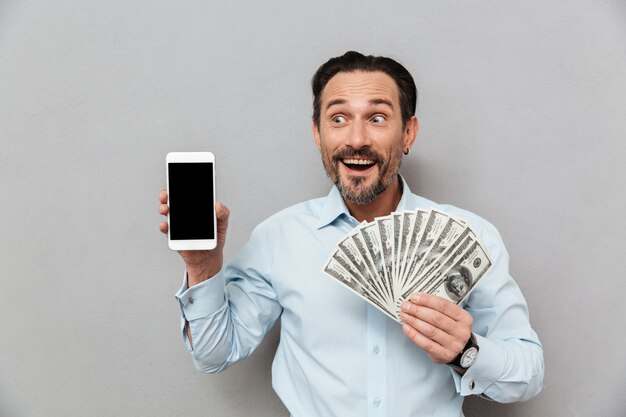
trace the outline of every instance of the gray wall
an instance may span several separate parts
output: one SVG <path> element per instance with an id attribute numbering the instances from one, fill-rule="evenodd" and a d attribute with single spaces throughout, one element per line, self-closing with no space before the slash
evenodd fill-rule
<path id="1" fill-rule="evenodd" d="M 180 341 L 178 309 L 172 297 L 182 280 L 182 263 L 158 231 L 157 194 L 164 185 L 164 156 L 171 150 L 211 150 L 218 156 L 218 195 L 233 210 L 227 252 L 229 258 L 244 243 L 255 224 L 282 207 L 326 193 L 329 187 L 310 133 L 310 76 L 321 62 L 348 49 L 398 57 L 415 75 L 420 90 L 418 142 L 402 168 L 414 192 L 473 210 L 499 226 L 512 257 L 511 268 L 530 305 L 532 321 L 545 344 L 546 374 L 544 392 L 525 404 L 501 405 L 471 398 L 465 407 L 467 416 L 623 416 L 626 405 L 625 315 L 626 271 L 624 163 L 626 120 L 626 8 L 623 1 L 403 1 L 229 2 L 142 0 L 0 0 L 0 417 L 135 416 L 280 416 L 286 413 L 270 387 L 270 365 L 277 339 L 276 328 L 251 359 L 215 377 L 196 372 Z"/>

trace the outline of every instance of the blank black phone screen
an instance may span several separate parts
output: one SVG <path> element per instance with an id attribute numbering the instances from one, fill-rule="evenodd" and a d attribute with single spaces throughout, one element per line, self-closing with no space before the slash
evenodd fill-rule
<path id="1" fill-rule="evenodd" d="M 169 199 L 169 223 L 171 240 L 194 240 L 215 239 L 214 216 L 213 163 L 207 162 L 188 162 L 184 163 L 168 163 Z"/>

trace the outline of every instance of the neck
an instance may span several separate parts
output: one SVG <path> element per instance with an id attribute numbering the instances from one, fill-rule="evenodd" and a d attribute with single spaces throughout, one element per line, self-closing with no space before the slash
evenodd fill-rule
<path id="1" fill-rule="evenodd" d="M 398 174 L 392 182 L 386 190 L 377 197 L 370 203 L 363 205 L 358 204 L 344 200 L 345 203 L 351 215 L 360 222 L 365 221 L 371 222 L 377 217 L 385 216 L 388 215 L 396 209 L 402 196 L 402 187 L 401 187 Z"/>

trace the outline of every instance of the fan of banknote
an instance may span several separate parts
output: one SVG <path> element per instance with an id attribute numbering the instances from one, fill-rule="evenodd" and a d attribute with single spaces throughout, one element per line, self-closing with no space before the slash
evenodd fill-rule
<path id="1" fill-rule="evenodd" d="M 450 300 L 458 304 L 465 298 L 492 264 L 482 243 L 464 220 L 436 210 L 418 209 L 414 211 L 395 212 L 370 222 L 363 222 L 339 242 L 322 270 L 327 274 L 376 307 L 393 320 L 400 322 L 400 305 L 414 292 L 430 293 Z"/>

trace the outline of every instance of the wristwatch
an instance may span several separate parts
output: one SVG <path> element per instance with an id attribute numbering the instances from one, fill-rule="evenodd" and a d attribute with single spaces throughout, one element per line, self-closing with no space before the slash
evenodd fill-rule
<path id="1" fill-rule="evenodd" d="M 467 343 L 460 354 L 452 361 L 447 364 L 457 371 L 463 372 L 472 365 L 476 357 L 479 350 L 479 347 L 476 341 L 475 335 L 472 333 Z"/>

